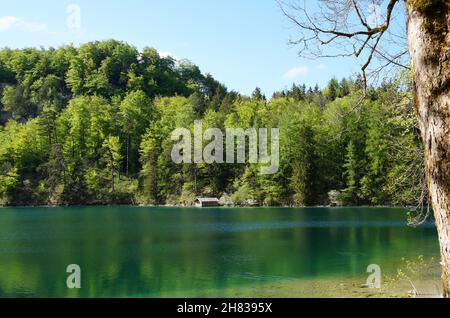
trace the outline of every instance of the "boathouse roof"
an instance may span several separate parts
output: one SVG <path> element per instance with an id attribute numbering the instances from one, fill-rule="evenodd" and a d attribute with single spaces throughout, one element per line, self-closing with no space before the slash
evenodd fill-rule
<path id="1" fill-rule="evenodd" d="M 219 199 L 217 198 L 198 198 L 197 197 L 196 202 L 203 203 L 218 203 L 219 201 Z"/>

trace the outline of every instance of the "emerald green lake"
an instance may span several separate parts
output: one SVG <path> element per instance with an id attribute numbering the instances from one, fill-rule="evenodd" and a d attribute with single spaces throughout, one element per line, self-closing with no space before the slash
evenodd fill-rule
<path id="1" fill-rule="evenodd" d="M 438 246 L 434 225 L 429 222 L 416 229 L 406 226 L 406 211 L 401 209 L 375 208 L 303 208 L 299 209 L 277 208 L 231 209 L 221 208 L 201 209 L 185 208 L 89 207 L 59 208 L 0 208 L 0 297 L 118 297 L 223 296 L 222 291 L 306 279 L 320 280 L 326 278 L 365 278 L 368 264 L 378 264 L 384 273 L 395 272 L 403 257 L 438 256 Z M 81 269 L 81 289 L 68 289 L 66 284 L 68 264 L 78 264 Z"/>

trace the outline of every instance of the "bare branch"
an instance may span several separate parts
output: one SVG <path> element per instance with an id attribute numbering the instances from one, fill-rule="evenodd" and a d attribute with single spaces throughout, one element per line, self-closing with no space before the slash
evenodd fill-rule
<path id="1" fill-rule="evenodd" d="M 352 0 L 353 5 L 362 24 L 364 26 L 368 29 L 366 30 L 371 30 L 370 26 L 367 23 L 366 19 L 364 18 L 363 17 L 358 7 L 356 0 Z"/>
<path id="2" fill-rule="evenodd" d="M 372 62 L 375 55 L 389 62 L 385 65 L 394 65 L 407 68 L 398 61 L 404 54 L 391 56 L 379 48 L 382 39 L 386 32 L 390 27 L 394 9 L 396 5 L 401 0 L 389 0 L 385 10 L 385 17 L 383 22 L 373 26 L 367 20 L 358 0 L 318 0 L 318 12 L 306 9 L 306 0 L 300 6 L 296 0 L 276 0 L 283 14 L 295 26 L 299 28 L 303 36 L 298 40 L 290 43 L 296 45 L 300 45 L 299 54 L 303 56 L 310 54 L 316 57 L 325 57 L 348 56 L 353 55 L 357 58 L 362 57 L 364 52 L 368 52 L 364 56 L 365 60 L 361 67 L 362 74 L 364 81 L 364 89 L 367 89 L 367 81 L 366 71 Z M 353 53 L 344 52 L 329 54 L 323 52 L 323 47 L 330 45 L 349 47 L 344 44 L 352 41 Z"/>

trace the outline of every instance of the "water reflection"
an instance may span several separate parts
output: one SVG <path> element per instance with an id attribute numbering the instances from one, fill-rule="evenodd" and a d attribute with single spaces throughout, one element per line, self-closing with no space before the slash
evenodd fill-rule
<path id="1" fill-rule="evenodd" d="M 395 271 L 402 257 L 435 256 L 438 250 L 434 227 L 430 224 L 415 229 L 406 227 L 405 211 L 397 209 L 355 208 L 269 209 L 191 209 L 169 208 L 96 207 L 92 208 L 62 208 L 50 209 L 38 208 L 2 209 L 0 215 L 0 296 L 37 297 L 155 297 L 177 295 L 189 296 L 201 294 L 204 290 L 220 290 L 269 282 L 304 278 L 347 277 L 364 275 L 368 264 L 379 264 L 384 272 Z M 79 264 L 82 271 L 82 289 L 70 290 L 66 288 L 67 264 Z"/>

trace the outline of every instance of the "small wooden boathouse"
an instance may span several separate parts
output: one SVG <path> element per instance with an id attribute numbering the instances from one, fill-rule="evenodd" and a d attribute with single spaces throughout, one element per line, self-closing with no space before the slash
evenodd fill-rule
<path id="1" fill-rule="evenodd" d="M 195 206 L 198 207 L 211 207 L 220 206 L 219 201 L 219 199 L 215 198 L 197 198 L 195 201 Z"/>

